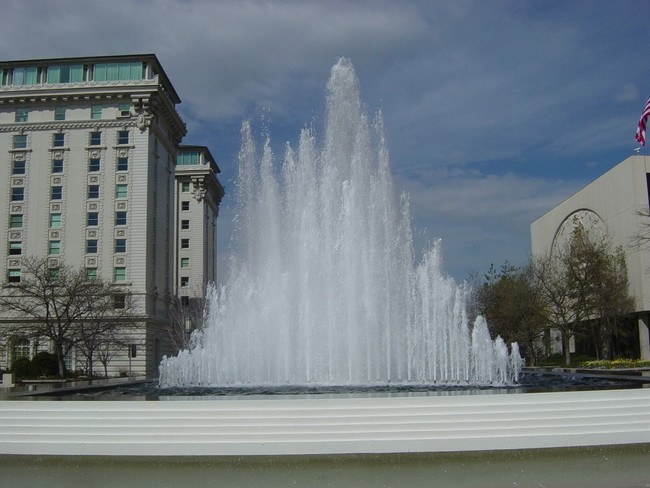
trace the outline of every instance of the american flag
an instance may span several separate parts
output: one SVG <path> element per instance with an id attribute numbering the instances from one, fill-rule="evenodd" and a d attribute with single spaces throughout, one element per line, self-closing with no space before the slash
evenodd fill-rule
<path id="1" fill-rule="evenodd" d="M 650 115 L 650 99 L 648 99 L 642 113 L 638 123 L 636 134 L 636 139 L 643 147 L 645 144 L 645 138 L 647 122 Z"/>

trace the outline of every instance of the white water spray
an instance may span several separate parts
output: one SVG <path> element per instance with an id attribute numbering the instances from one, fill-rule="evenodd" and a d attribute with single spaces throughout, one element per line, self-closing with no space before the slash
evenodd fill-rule
<path id="1" fill-rule="evenodd" d="M 239 256 L 232 258 L 229 278 L 221 289 L 209 288 L 204 328 L 193 335 L 193 346 L 176 357 L 164 358 L 160 366 L 160 386 L 306 385 L 311 384 L 358 385 L 420 383 L 443 384 L 508 384 L 516 381 L 522 362 L 515 343 L 510 353 L 501 338 L 491 341 L 485 320 L 480 317 L 470 327 L 465 306 L 467 290 L 442 273 L 439 242 L 428 248 L 419 266 L 415 264 L 408 199 L 395 196 L 380 114 L 371 122 L 361 108 L 358 84 L 351 62 L 342 58 L 333 68 L 327 87 L 327 116 L 324 142 L 320 148 L 311 130 L 303 129 L 296 152 L 288 146 L 278 177 L 274 168 L 274 158 L 267 140 L 259 159 L 248 122 L 243 125 L 236 198 L 238 207 L 234 244 Z"/>

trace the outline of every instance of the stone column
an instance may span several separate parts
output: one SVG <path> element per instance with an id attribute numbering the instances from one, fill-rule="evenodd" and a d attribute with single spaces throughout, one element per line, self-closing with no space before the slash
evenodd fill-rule
<path id="1" fill-rule="evenodd" d="M 638 318 L 638 328 L 640 348 L 640 359 L 645 360 L 650 360 L 650 319 L 648 313 L 641 313 Z"/>

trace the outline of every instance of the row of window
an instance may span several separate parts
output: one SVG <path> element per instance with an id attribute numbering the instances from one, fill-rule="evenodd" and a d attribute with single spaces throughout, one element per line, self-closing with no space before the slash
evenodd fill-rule
<path id="1" fill-rule="evenodd" d="M 17 134 L 13 136 L 13 149 L 27 149 L 27 134 Z M 102 146 L 102 131 L 93 131 L 89 133 L 89 146 Z M 52 134 L 52 147 L 65 147 L 65 132 L 60 132 Z M 129 130 L 121 130 L 117 132 L 117 145 L 129 145 Z"/>
<path id="2" fill-rule="evenodd" d="M 25 200 L 25 187 L 11 187 L 11 202 L 21 202 Z M 115 184 L 115 199 L 123 199 L 128 198 L 128 184 Z M 63 199 L 63 187 L 58 185 L 50 186 L 50 200 L 55 201 L 59 201 Z M 87 199 L 96 199 L 100 198 L 100 185 L 96 185 L 88 185 L 87 190 Z"/>
<path id="3" fill-rule="evenodd" d="M 144 62 L 121 62 L 117 63 L 77 64 L 69 64 L 4 68 L 0 74 L 0 84 L 18 86 L 51 83 L 68 83 L 92 81 L 122 81 L 143 79 L 146 72 Z"/>
<path id="4" fill-rule="evenodd" d="M 23 227 L 23 214 L 11 214 L 9 221 L 9 229 L 19 229 Z M 59 229 L 62 225 L 62 213 L 50 213 L 49 223 L 49 227 L 53 229 Z M 115 211 L 114 226 L 123 226 L 127 225 L 127 211 Z M 86 224 L 90 227 L 95 227 L 99 225 L 99 212 L 87 212 L 87 217 Z"/>
<path id="5" fill-rule="evenodd" d="M 23 160 L 15 160 L 12 164 L 12 175 L 22 175 L 26 174 L 26 162 Z M 64 173 L 64 159 L 53 159 L 51 162 L 51 173 L 55 174 Z M 88 163 L 88 172 L 99 172 L 101 169 L 101 162 L 100 158 L 89 158 Z M 116 163 L 116 171 L 128 171 L 129 167 L 129 157 L 118 157 Z"/>
<path id="6" fill-rule="evenodd" d="M 30 110 L 27 108 L 17 108 L 15 111 L 15 117 L 14 119 L 16 123 L 25 123 L 29 121 L 29 116 Z M 53 113 L 53 120 L 58 121 L 66 120 L 67 117 L 68 107 L 64 106 L 56 106 Z M 98 120 L 102 119 L 104 105 L 92 105 L 90 108 L 90 119 L 94 120 Z M 125 116 L 130 115 L 131 104 L 129 103 L 118 104 L 118 111 L 121 116 Z"/>
<path id="7" fill-rule="evenodd" d="M 113 278 L 113 282 L 125 282 L 127 278 L 127 267 L 114 267 Z M 19 283 L 21 280 L 21 270 L 18 268 L 12 268 L 7 270 L 7 281 L 10 283 Z M 97 268 L 86 268 L 86 278 L 90 281 L 97 279 Z M 50 271 L 50 276 L 54 278 L 58 278 L 59 268 L 52 268 Z M 113 307 L 116 308 L 125 308 L 122 306 L 120 307 Z"/>
<path id="8" fill-rule="evenodd" d="M 8 251 L 9 255 L 14 256 L 22 255 L 22 241 L 10 241 Z M 50 240 L 48 243 L 48 254 L 53 255 L 57 255 L 61 254 L 61 240 Z M 114 239 L 114 253 L 127 253 L 127 240 L 123 238 Z M 86 254 L 97 254 L 99 248 L 97 239 L 86 239 Z"/>

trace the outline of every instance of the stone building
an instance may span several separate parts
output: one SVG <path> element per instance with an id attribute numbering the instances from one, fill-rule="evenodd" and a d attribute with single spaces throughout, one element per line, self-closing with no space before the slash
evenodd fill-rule
<path id="1" fill-rule="evenodd" d="M 650 200 L 650 156 L 632 156 L 620 163 L 533 222 L 531 226 L 531 243 L 533 256 L 541 256 L 549 253 L 558 242 L 569 237 L 575 224 L 579 222 L 589 231 L 609 236 L 614 247 L 621 246 L 625 253 L 629 280 L 630 294 L 635 300 L 635 319 L 638 330 L 638 344 L 635 345 L 641 358 L 650 359 L 649 327 L 650 301 L 650 249 L 643 245 L 639 246 L 636 237 L 644 233 L 650 238 L 650 230 L 648 212 Z"/>
<path id="2" fill-rule="evenodd" d="M 220 170 L 207 147 L 180 145 L 187 129 L 177 110 L 180 99 L 155 55 L 134 55 L 28 60 L 0 62 L 0 185 L 0 229 L 6 241 L 0 248 L 0 271 L 9 283 L 21 279 L 21 261 L 27 256 L 46 257 L 52 269 L 62 264 L 85 268 L 88 278 L 99 276 L 131 291 L 136 299 L 140 337 L 111 363 L 111 372 L 155 375 L 161 355 L 172 352 L 167 339 L 170 305 L 174 296 L 185 297 L 201 295 L 205 283 L 216 276 L 216 218 L 224 190 L 217 177 Z M 33 354 L 37 345 L 23 338 L 0 336 L 0 368 L 5 367 L 17 356 Z M 76 370 L 78 360 L 73 351 L 68 364 Z M 0 335 L 10 319 L 0 317 Z"/>

